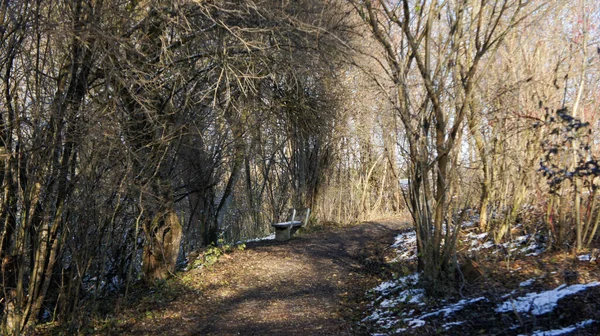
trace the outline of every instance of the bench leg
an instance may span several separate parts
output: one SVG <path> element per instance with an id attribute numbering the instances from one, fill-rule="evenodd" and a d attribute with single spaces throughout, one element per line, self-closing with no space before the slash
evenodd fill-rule
<path id="1" fill-rule="evenodd" d="M 284 228 L 276 228 L 276 238 L 275 236 L 276 241 L 286 241 L 290 239 L 291 237 L 291 227 L 286 227 Z"/>

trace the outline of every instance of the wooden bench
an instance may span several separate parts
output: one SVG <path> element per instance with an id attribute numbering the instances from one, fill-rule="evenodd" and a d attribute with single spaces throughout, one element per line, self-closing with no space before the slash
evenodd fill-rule
<path id="1" fill-rule="evenodd" d="M 307 225 L 310 214 L 310 208 L 305 208 L 303 209 L 290 209 L 289 214 L 286 221 L 272 224 L 275 229 L 276 233 L 275 239 L 278 241 L 285 241 L 289 240 L 294 233 L 301 227 L 303 227 Z"/>

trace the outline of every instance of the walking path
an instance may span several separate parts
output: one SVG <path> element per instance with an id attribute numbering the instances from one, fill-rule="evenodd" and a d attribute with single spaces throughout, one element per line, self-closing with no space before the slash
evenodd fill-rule
<path id="1" fill-rule="evenodd" d="M 212 267 L 190 271 L 181 277 L 181 289 L 171 296 L 142 300 L 131 314 L 132 318 L 125 319 L 116 328 L 119 334 L 208 335 L 348 335 L 360 334 L 353 319 L 358 318 L 366 303 L 362 302 L 365 289 L 377 282 L 376 275 L 385 272 L 384 254 L 402 226 L 396 222 L 364 223 L 356 226 L 336 229 L 327 229 L 296 237 L 286 242 L 264 241 L 248 244 L 246 249 L 223 257 Z"/>

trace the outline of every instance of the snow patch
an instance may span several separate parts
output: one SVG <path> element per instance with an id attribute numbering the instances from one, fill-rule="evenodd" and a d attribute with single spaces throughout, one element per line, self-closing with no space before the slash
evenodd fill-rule
<path id="1" fill-rule="evenodd" d="M 454 326 L 456 326 L 464 324 L 465 321 L 459 321 L 455 322 L 449 322 L 442 325 L 442 328 L 444 328 L 444 330 L 448 330 L 452 328 Z"/>
<path id="2" fill-rule="evenodd" d="M 393 280 L 384 282 L 370 291 L 376 296 L 375 300 L 371 303 L 372 310 L 370 315 L 364 318 L 362 322 L 370 321 L 374 322 L 379 328 L 388 330 L 392 328 L 400 321 L 396 311 L 395 313 L 393 308 L 402 303 L 422 304 L 425 290 L 415 287 L 419 280 L 419 274 L 415 273 L 410 275 Z"/>
<path id="3" fill-rule="evenodd" d="M 528 235 L 523 235 L 525 236 L 520 236 L 515 238 L 514 240 L 515 242 L 523 244 L 524 243 L 528 240 L 530 236 Z"/>
<path id="4" fill-rule="evenodd" d="M 395 241 L 391 246 L 396 249 L 396 257 L 392 262 L 407 261 L 413 260 L 417 258 L 417 253 L 416 240 L 417 242 L 416 232 L 413 230 L 400 234 L 396 236 Z"/>
<path id="5" fill-rule="evenodd" d="M 546 331 L 536 331 L 531 335 L 534 336 L 557 336 L 572 332 L 576 330 L 577 329 L 585 327 L 595 322 L 594 320 L 586 320 L 573 325 L 559 329 L 552 330 Z"/>
<path id="6" fill-rule="evenodd" d="M 589 254 L 585 254 L 587 255 L 581 255 L 577 256 L 577 259 L 581 261 L 590 261 L 591 259 L 591 255 Z"/>
<path id="7" fill-rule="evenodd" d="M 482 242 L 489 236 L 488 233 L 484 233 L 478 234 L 471 232 L 466 235 L 465 238 L 464 242 L 468 244 L 470 239 L 470 244 L 471 248 L 467 251 L 471 252 L 478 251 L 483 249 L 487 249 L 492 247 L 495 245 L 493 241 L 489 240 L 490 241 Z"/>
<path id="8" fill-rule="evenodd" d="M 485 239 L 488 235 L 487 231 L 486 233 L 477 234 L 473 233 L 471 233 L 467 234 L 467 237 L 474 239 L 479 240 Z"/>
<path id="9" fill-rule="evenodd" d="M 437 311 L 426 313 L 418 318 L 421 319 L 442 314 L 443 312 L 445 318 L 446 318 L 455 313 L 463 309 L 467 305 L 482 301 L 487 301 L 486 297 L 480 297 L 472 299 L 466 300 L 468 299 L 463 299 L 453 304 L 448 305 Z"/>
<path id="10" fill-rule="evenodd" d="M 249 239 L 241 241 L 238 241 L 237 244 L 253 242 L 263 241 L 270 240 L 274 240 L 275 238 L 275 233 L 273 233 L 269 235 L 264 237 L 256 238 Z"/>
<path id="11" fill-rule="evenodd" d="M 424 290 L 420 289 L 408 289 L 401 292 L 394 297 L 390 299 L 385 299 L 380 303 L 380 307 L 385 308 L 392 308 L 396 306 L 401 303 L 410 303 L 417 304 L 422 302 L 424 297 Z"/>
<path id="12" fill-rule="evenodd" d="M 472 227 L 474 226 L 474 222 L 472 221 L 465 221 L 467 222 L 463 222 L 462 227 L 465 228 Z"/>
<path id="13" fill-rule="evenodd" d="M 418 319 L 414 319 L 407 321 L 410 328 L 416 328 L 424 326 L 426 323 L 425 321 Z"/>
<path id="14" fill-rule="evenodd" d="M 486 249 L 490 248 L 494 246 L 494 244 L 492 241 L 488 241 L 483 244 L 479 246 L 475 247 L 471 247 L 473 248 L 469 249 L 469 252 L 483 250 L 481 249 Z M 472 243 L 477 243 L 477 241 L 472 241 L 471 246 L 475 246 L 478 244 L 474 244 Z"/>
<path id="15" fill-rule="evenodd" d="M 519 286 L 522 287 L 528 287 L 532 285 L 534 284 L 532 283 L 534 283 L 536 279 L 534 278 L 527 280 L 520 283 Z"/>
<path id="16" fill-rule="evenodd" d="M 505 302 L 499 305 L 494 310 L 499 313 L 513 311 L 519 313 L 530 313 L 534 315 L 541 315 L 552 311 L 556 307 L 557 303 L 560 299 L 591 287 L 600 285 L 600 282 L 593 282 L 588 284 L 580 284 L 568 286 L 562 285 L 552 290 L 539 293 L 529 293 L 524 296 L 511 300 Z"/>
<path id="17" fill-rule="evenodd" d="M 381 283 L 381 284 L 374 288 L 373 291 L 381 293 L 383 295 L 389 295 L 392 290 L 396 290 L 410 285 L 416 285 L 419 280 L 419 273 L 415 273 L 410 275 Z"/>
<path id="18" fill-rule="evenodd" d="M 426 323 L 425 319 L 434 316 L 443 315 L 444 318 L 447 318 L 457 312 L 461 310 L 466 306 L 470 304 L 482 301 L 489 301 L 484 297 L 479 297 L 472 299 L 464 299 L 457 302 L 453 304 L 450 304 L 436 311 L 423 314 L 421 316 L 413 318 L 405 318 L 404 323 L 410 328 L 415 328 L 424 326 Z M 446 330 L 450 329 L 452 326 L 457 325 L 464 323 L 465 322 L 459 321 L 457 322 L 451 322 L 444 324 Z"/>

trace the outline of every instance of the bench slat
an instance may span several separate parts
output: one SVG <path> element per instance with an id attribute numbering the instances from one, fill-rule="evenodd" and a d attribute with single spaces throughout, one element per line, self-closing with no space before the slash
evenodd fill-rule
<path id="1" fill-rule="evenodd" d="M 287 221 L 289 222 L 284 222 L 272 224 L 272 226 L 277 227 L 293 226 L 302 225 L 302 222 L 300 221 Z"/>

